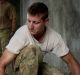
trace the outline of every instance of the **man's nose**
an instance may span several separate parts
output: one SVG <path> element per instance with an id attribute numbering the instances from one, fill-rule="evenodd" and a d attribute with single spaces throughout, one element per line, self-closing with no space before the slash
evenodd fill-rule
<path id="1" fill-rule="evenodd" d="M 31 22 L 29 27 L 31 28 L 29 29 L 33 29 L 34 27 L 34 26 L 33 22 Z"/>

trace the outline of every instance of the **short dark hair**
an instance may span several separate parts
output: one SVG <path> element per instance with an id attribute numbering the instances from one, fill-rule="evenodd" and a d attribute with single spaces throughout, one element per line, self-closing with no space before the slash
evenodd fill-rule
<path id="1" fill-rule="evenodd" d="M 48 18 L 48 8 L 44 3 L 40 2 L 36 2 L 34 3 L 29 7 L 27 12 L 31 15 L 35 16 L 36 15 L 43 15 L 42 18 L 43 20 L 47 18 Z"/>

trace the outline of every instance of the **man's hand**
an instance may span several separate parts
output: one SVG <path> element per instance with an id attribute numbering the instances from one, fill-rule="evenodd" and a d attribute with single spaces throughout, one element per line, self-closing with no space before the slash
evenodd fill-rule
<path id="1" fill-rule="evenodd" d="M 66 60 L 66 62 L 69 66 L 71 70 L 72 74 L 73 75 L 80 75 L 80 65 L 75 59 L 71 53 L 69 52 L 68 54 L 62 57 L 64 60 L 65 62 Z"/>

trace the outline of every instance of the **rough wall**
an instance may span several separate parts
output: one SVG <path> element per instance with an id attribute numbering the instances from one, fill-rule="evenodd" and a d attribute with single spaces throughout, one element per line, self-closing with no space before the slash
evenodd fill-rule
<path id="1" fill-rule="evenodd" d="M 50 15 L 49 19 L 50 17 L 50 21 L 49 23 L 51 27 L 52 25 L 53 29 L 54 29 L 61 34 L 64 39 L 66 42 L 70 50 L 73 54 L 74 56 L 75 54 L 75 58 L 80 62 L 80 0 L 20 0 L 20 9 L 21 13 L 20 11 L 21 20 L 20 18 L 21 25 L 25 23 L 26 21 L 26 9 L 30 3 L 31 4 L 33 2 L 37 1 L 44 2 L 49 8 Z M 53 65 L 57 67 L 66 73 L 65 74 L 65 75 L 69 75 L 69 71 L 70 72 L 66 64 L 60 59 L 55 56 L 56 55 L 51 54 L 47 54 L 44 59 L 44 61 L 48 62 L 50 65 Z"/>

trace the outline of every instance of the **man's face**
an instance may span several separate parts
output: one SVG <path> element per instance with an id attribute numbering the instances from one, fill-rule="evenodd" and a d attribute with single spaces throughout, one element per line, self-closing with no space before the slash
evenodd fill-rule
<path id="1" fill-rule="evenodd" d="M 42 15 L 38 16 L 39 15 L 33 16 L 29 14 L 27 14 L 27 24 L 31 34 L 34 36 L 38 35 L 42 33 L 43 33 L 46 23 L 46 20 L 42 20 L 41 17 L 42 19 Z"/>

